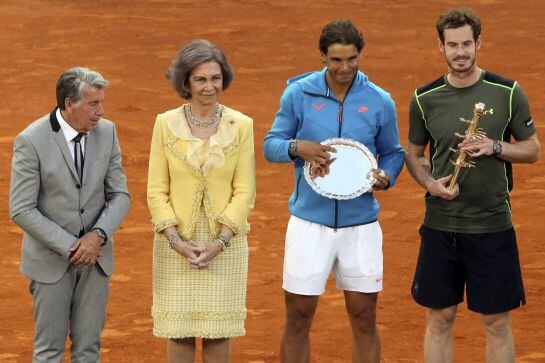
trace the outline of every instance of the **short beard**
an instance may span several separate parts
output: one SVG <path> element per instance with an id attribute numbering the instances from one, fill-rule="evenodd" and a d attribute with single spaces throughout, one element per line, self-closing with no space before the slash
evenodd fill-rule
<path id="1" fill-rule="evenodd" d="M 476 53 L 474 58 L 473 58 L 471 63 L 466 69 L 462 70 L 456 70 L 452 65 L 450 61 L 445 57 L 447 63 L 449 68 L 450 73 L 459 78 L 463 78 L 469 75 L 470 75 L 474 68 L 476 61 L 477 55 L 476 57 Z"/>

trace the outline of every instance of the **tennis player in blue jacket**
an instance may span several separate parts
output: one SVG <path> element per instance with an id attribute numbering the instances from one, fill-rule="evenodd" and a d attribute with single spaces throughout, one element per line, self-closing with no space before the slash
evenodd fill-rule
<path id="1" fill-rule="evenodd" d="M 372 190 L 384 190 L 393 186 L 403 166 L 405 154 L 399 142 L 395 105 L 389 94 L 368 80 L 367 76 L 358 69 L 364 42 L 361 32 L 348 20 L 337 20 L 324 27 L 319 43 L 322 60 L 326 66 L 323 70 L 304 74 L 289 80 L 273 124 L 264 141 L 264 152 L 267 160 L 281 163 L 294 162 L 295 187 L 289 202 L 291 216 L 287 229 L 283 276 L 287 321 L 281 348 L 281 362 L 308 362 L 310 355 L 309 333 L 319 296 L 324 292 L 329 273 L 333 270 L 338 288 L 344 290 L 346 306 L 353 332 L 353 361 L 380 362 L 380 342 L 375 321 L 378 292 L 382 290 L 382 233 L 378 220 L 379 206 L 372 192 L 347 200 L 333 200 L 320 195 L 311 188 L 304 177 L 303 168 L 305 161 L 309 161 L 320 176 L 326 174 L 335 149 L 319 143 L 329 138 L 345 138 L 355 140 L 365 145 L 378 159 L 378 169 L 372 169 L 376 181 Z"/>

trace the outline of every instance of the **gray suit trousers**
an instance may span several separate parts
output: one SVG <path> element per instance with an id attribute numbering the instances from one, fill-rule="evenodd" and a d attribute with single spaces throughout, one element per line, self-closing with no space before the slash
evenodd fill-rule
<path id="1" fill-rule="evenodd" d="M 61 362 L 64 353 L 66 339 L 69 332 L 71 343 L 70 351 L 72 363 L 94 363 L 99 362 L 100 338 L 104 323 L 108 297 L 109 277 L 105 275 L 101 268 L 97 264 L 84 269 L 71 264 L 61 279 L 54 283 L 42 283 L 31 279 L 30 286 L 30 291 L 33 297 L 34 307 L 35 333 L 33 363 L 51 362 Z"/>

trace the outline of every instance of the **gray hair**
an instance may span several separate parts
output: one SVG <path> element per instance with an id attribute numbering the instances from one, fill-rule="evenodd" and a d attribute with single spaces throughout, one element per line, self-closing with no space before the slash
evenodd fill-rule
<path id="1" fill-rule="evenodd" d="M 65 101 L 67 98 L 76 103 L 81 99 L 84 90 L 86 86 L 90 86 L 102 89 L 106 88 L 110 83 L 99 73 L 83 67 L 75 67 L 65 71 L 59 78 L 56 88 L 57 105 L 61 110 L 65 110 Z"/>
<path id="2" fill-rule="evenodd" d="M 209 41 L 204 39 L 199 39 L 191 42 L 184 46 L 179 52 L 177 56 L 173 61 L 171 66 L 165 73 L 166 78 L 170 80 L 173 87 L 183 99 L 191 99 L 191 94 L 189 86 L 189 78 L 193 70 L 201 64 L 210 61 L 216 61 L 220 66 L 222 74 L 223 82 L 222 90 L 226 90 L 229 86 L 233 78 L 233 71 L 226 58 L 223 52 Z"/>

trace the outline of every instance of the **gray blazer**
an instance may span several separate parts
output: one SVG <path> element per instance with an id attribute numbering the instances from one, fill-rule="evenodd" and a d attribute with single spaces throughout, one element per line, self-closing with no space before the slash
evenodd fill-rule
<path id="1" fill-rule="evenodd" d="M 20 268 L 23 275 L 41 283 L 54 283 L 60 279 L 69 266 L 70 247 L 75 243 L 81 230 L 86 232 L 94 228 L 102 228 L 108 236 L 108 241 L 102 249 L 102 255 L 98 262 L 105 274 L 110 275 L 113 271 L 113 236 L 130 207 L 130 198 L 126 183 L 126 176 L 121 164 L 121 155 L 115 125 L 106 119 L 101 119 L 96 128 L 87 135 L 83 179 L 81 185 L 65 138 L 55 114 L 56 108 L 52 113 L 33 122 L 15 138 L 10 189 L 10 212 L 12 220 L 24 230 L 21 264 Z"/>

